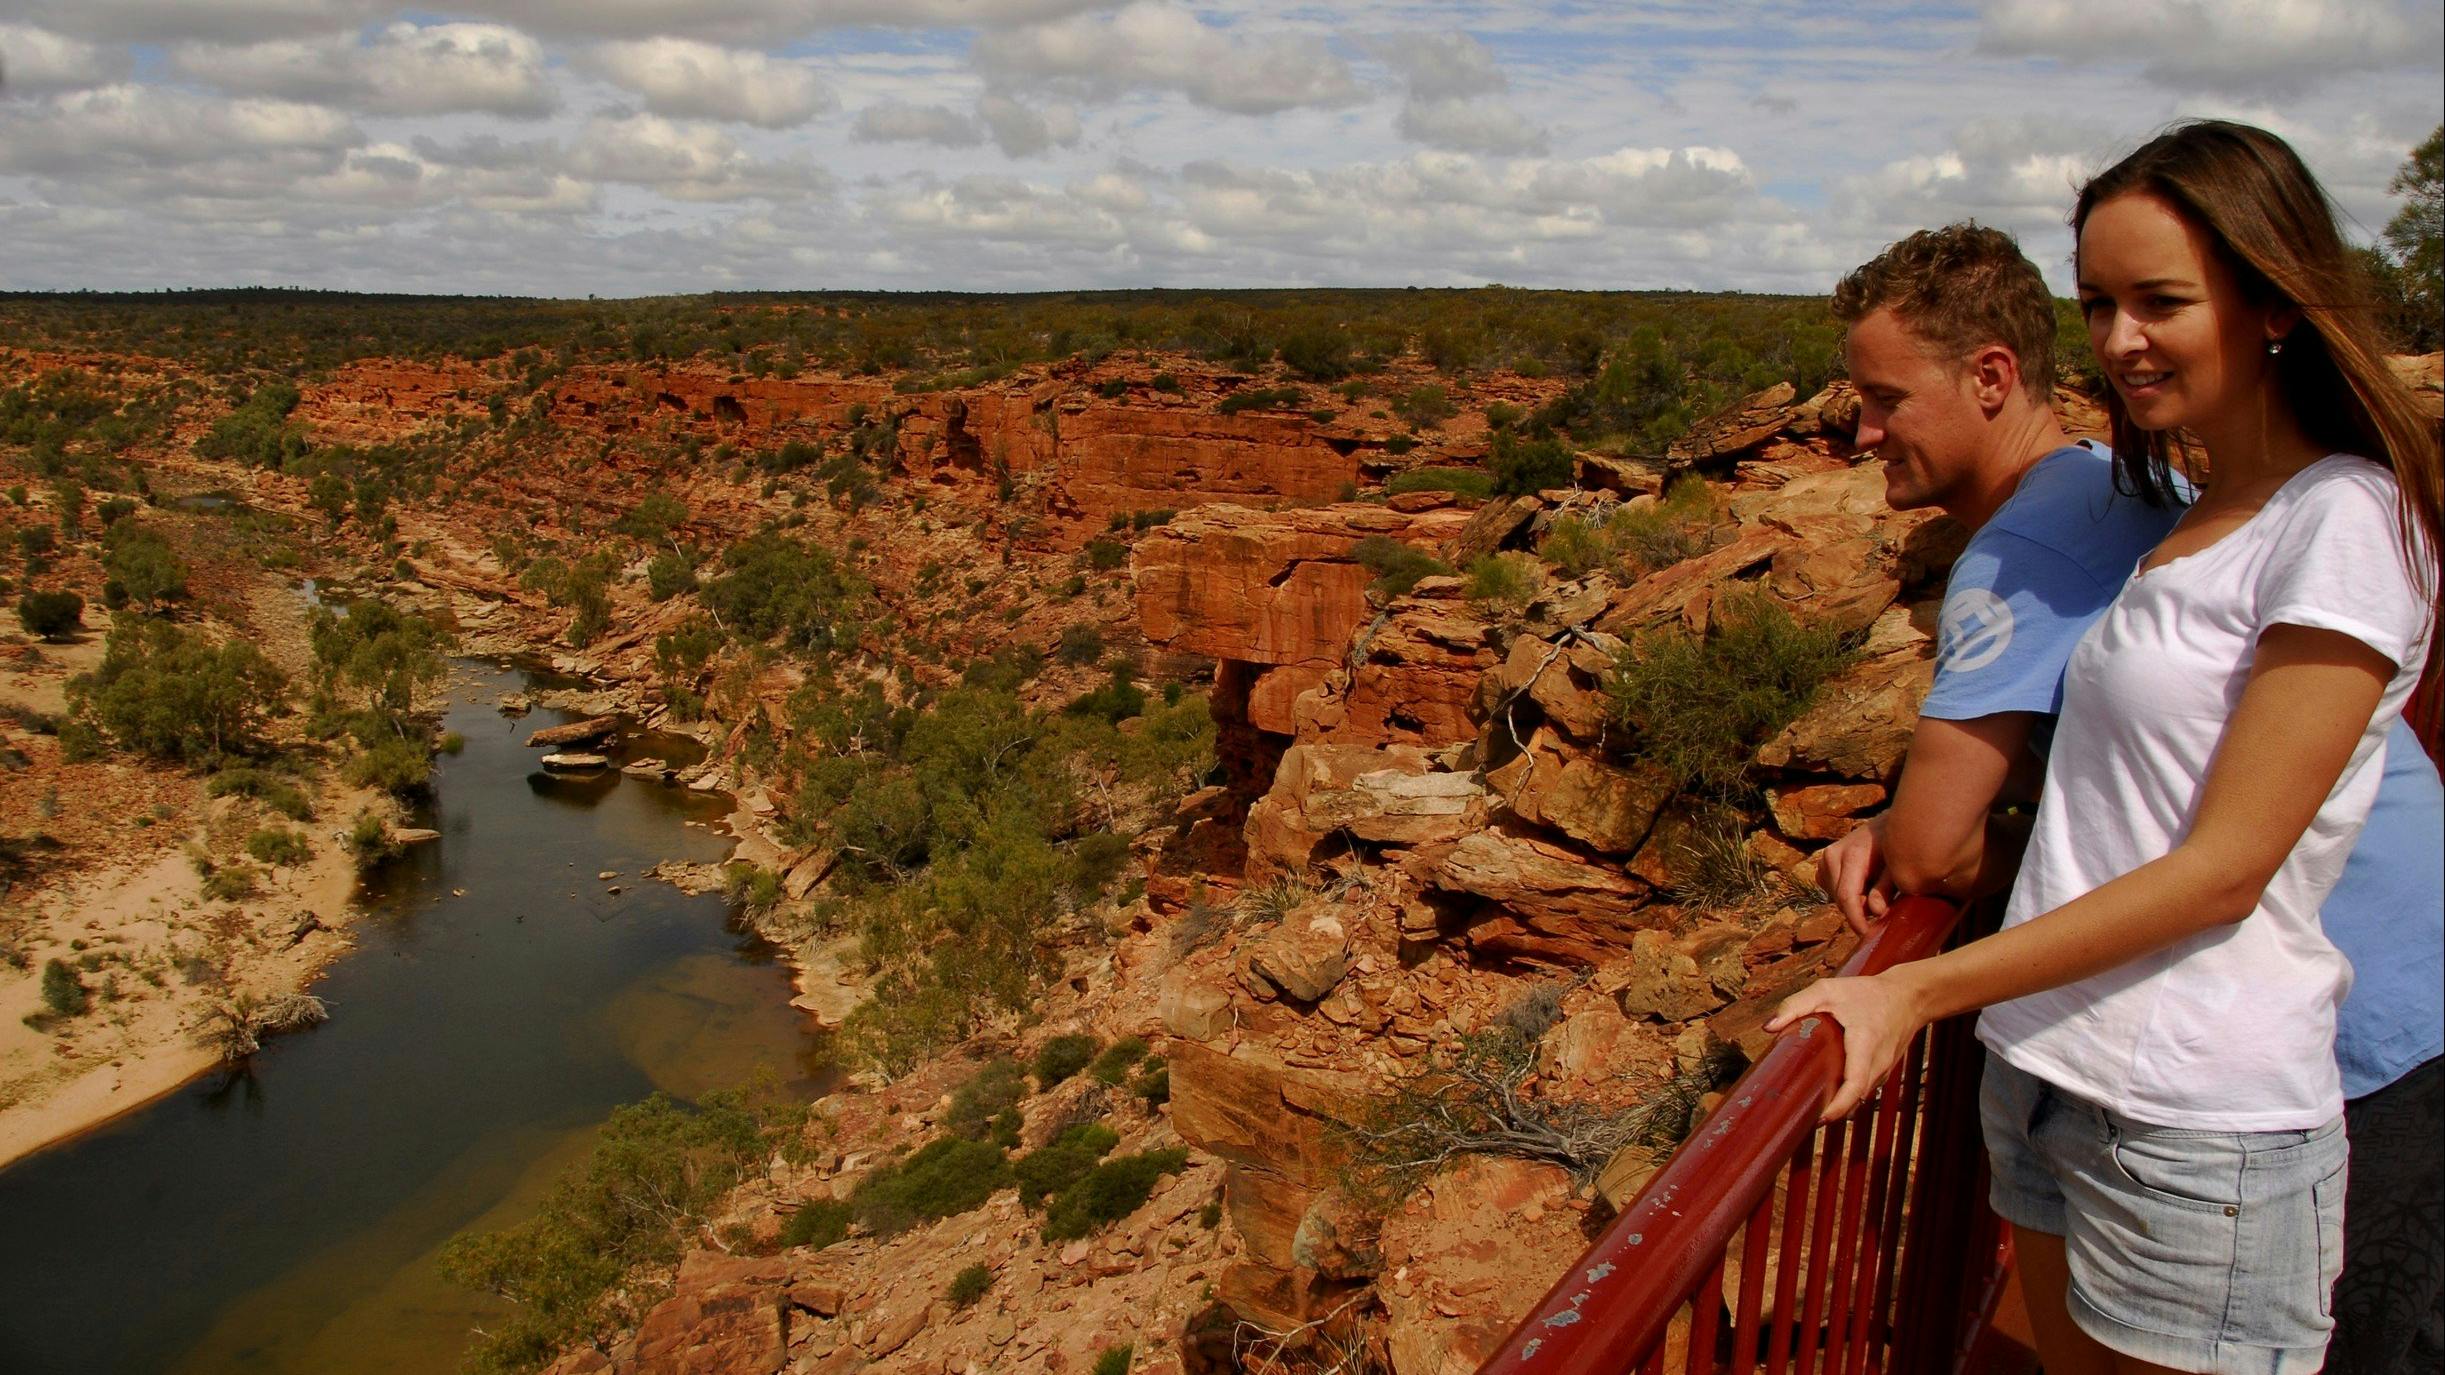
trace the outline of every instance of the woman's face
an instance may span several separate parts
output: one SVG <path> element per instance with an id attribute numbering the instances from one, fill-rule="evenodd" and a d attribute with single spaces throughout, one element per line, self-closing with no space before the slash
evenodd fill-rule
<path id="1" fill-rule="evenodd" d="M 2249 303 L 2207 235 L 2153 194 L 2135 191 L 2095 205 L 2081 230 L 2077 250 L 2079 297 L 2094 354 L 2133 422 L 2150 432 L 2185 427 L 2203 435 L 2241 417 L 2261 414 L 2273 362 L 2265 346 L 2284 332 L 2271 312 Z"/>

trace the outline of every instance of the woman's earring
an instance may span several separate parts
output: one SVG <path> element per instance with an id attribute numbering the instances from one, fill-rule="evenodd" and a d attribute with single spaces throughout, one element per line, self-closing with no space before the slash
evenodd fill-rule
<path id="1" fill-rule="evenodd" d="M 2271 357 L 2278 356 L 2282 353 L 2285 341 L 2281 338 L 2273 338 L 2266 341 L 2266 353 Z"/>

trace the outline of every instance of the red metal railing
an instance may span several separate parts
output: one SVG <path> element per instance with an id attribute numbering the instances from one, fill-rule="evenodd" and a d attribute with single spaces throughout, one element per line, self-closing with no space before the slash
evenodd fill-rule
<path id="1" fill-rule="evenodd" d="M 1873 1103 L 1846 1121 L 1819 1127 L 1816 1119 L 1842 1068 L 1840 1028 L 1818 1016 L 1783 1034 L 1484 1365 L 1480 1375 L 1748 1374 L 1789 1375 L 1935 1375 L 1959 1370 L 1994 1309 L 2010 1261 L 2007 1236 L 1988 1208 L 1976 1109 L 1982 1054 L 1965 1017 L 1923 1031 Z M 1935 952 L 1955 936 L 1959 913 L 1947 902 L 1904 898 L 1843 968 L 1844 974 L 1870 974 Z"/>

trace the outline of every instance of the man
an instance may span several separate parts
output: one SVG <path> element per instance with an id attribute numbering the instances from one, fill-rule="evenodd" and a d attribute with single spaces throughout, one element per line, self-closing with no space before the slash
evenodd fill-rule
<path id="1" fill-rule="evenodd" d="M 1888 503 L 1897 509 L 1940 507 L 1973 531 L 1949 582 L 1939 629 L 1937 667 L 1890 810 L 1828 849 L 1820 859 L 1824 884 L 1853 927 L 1866 931 L 1896 891 L 1972 898 L 2009 887 L 2020 851 L 2019 825 L 1998 806 L 2034 800 L 2071 650 L 2180 514 L 2117 492 L 2107 458 L 2068 441 L 2051 412 L 2055 306 L 2040 276 L 2002 232 L 1962 223 L 1910 236 L 1842 281 L 1833 308 L 1848 327 L 1845 359 L 1862 401 L 1856 442 L 1885 460 Z M 2445 791 L 2416 739 L 2401 725 L 2390 738 L 2382 793 L 2344 876 L 2322 912 L 2329 938 L 2353 961 L 2356 979 L 2337 1021 L 2352 1157 L 2329 1372 L 2435 1369 L 2445 1354 L 2445 1179 L 2440 1178 L 2440 1136 L 2445 1128 L 2445 878 L 2437 864 Z M 2033 1322 L 2069 1321 L 2060 1301 L 2067 1279 L 2060 1239 L 2023 1249 Z"/>

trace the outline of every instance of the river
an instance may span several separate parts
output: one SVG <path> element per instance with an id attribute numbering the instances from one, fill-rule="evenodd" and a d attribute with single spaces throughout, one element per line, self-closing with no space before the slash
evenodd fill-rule
<path id="1" fill-rule="evenodd" d="M 558 1170 L 579 1161 L 607 1111 L 658 1089 L 686 1099 L 766 1070 L 809 1094 L 819 1089 L 820 1034 L 791 1007 L 788 974 L 718 896 L 690 896 L 640 875 L 660 859 L 718 861 L 729 843 L 706 826 L 726 809 L 719 801 L 617 773 L 572 780 L 543 774 L 523 737 L 565 714 L 504 718 L 493 706 L 503 692 L 531 685 L 522 673 L 461 661 L 444 725 L 467 743 L 439 760 L 427 824 L 443 834 L 366 877 L 353 949 L 313 989 L 331 1006 L 327 1025 L 273 1041 L 239 1072 L 214 1074 L 103 1129 L 0 1170 L 0 1371 L 72 1375 L 440 1374 L 454 1369 L 470 1327 L 499 1312 L 493 1302 L 448 1286 L 434 1270 L 440 1245 L 467 1226 L 499 1226 L 526 1216 Z M 661 738 L 627 747 L 669 759 L 689 742 Z M 314 823 L 320 844 L 344 817 Z"/>

